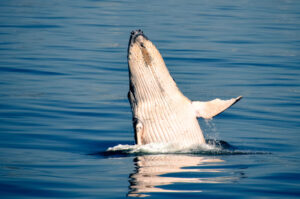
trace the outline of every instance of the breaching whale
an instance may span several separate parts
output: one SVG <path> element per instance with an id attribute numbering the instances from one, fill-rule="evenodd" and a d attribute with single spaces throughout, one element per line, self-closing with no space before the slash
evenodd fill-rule
<path id="1" fill-rule="evenodd" d="M 155 46 L 144 34 L 141 30 L 131 31 L 128 49 L 129 88 L 128 97 L 132 111 L 132 118 L 136 144 L 141 145 L 153 143 L 177 143 L 183 146 L 190 146 L 196 144 L 204 144 L 205 140 L 196 117 L 208 119 L 222 112 L 234 104 L 242 98 L 241 96 L 227 100 L 216 99 L 208 102 L 196 101 L 192 101 L 185 97 L 179 89 L 170 74 L 159 51 Z"/>

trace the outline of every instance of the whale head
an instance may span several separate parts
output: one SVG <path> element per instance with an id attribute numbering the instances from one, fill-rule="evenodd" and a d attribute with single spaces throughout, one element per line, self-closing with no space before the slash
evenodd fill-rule
<path id="1" fill-rule="evenodd" d="M 128 62 L 129 72 L 130 86 L 130 90 L 137 100 L 146 100 L 152 98 L 149 96 L 155 97 L 163 95 L 164 96 L 172 95 L 174 98 L 177 94 L 181 95 L 181 93 L 177 87 L 167 68 L 163 59 L 160 53 L 153 43 L 147 38 L 141 30 L 131 31 L 128 48 Z"/>

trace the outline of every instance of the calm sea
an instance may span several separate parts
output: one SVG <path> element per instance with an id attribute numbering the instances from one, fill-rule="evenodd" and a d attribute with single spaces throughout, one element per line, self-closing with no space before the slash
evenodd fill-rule
<path id="1" fill-rule="evenodd" d="M 260 0 L 222 1 L 208 0 L 174 1 L 170 0 L 140 1 L 55 0 L 51 1 L 27 0 L 1 0 L 0 6 L 0 198 L 113 198 L 136 197 L 171 198 L 300 198 L 300 0 Z M 192 100 L 211 100 L 217 98 L 227 99 L 241 95 L 245 97 L 230 109 L 210 121 L 198 120 L 207 139 L 222 140 L 231 145 L 230 149 L 187 152 L 163 153 L 163 147 L 138 148 L 133 146 L 134 142 L 130 108 L 127 98 L 128 85 L 127 48 L 130 32 L 140 28 L 159 49 L 172 75 L 183 93 Z M 118 152 L 106 152 L 109 147 L 119 148 Z"/>

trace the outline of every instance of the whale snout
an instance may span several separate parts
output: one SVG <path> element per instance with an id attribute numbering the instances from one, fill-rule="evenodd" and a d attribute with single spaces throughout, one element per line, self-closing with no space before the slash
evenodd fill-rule
<path id="1" fill-rule="evenodd" d="M 129 40 L 129 45 L 133 44 L 138 41 L 139 42 L 143 42 L 143 40 L 148 40 L 148 38 L 146 37 L 141 29 L 137 29 L 139 30 L 135 30 L 131 31 L 130 42 Z"/>
<path id="2" fill-rule="evenodd" d="M 131 31 L 131 35 L 134 36 L 139 34 L 143 34 L 143 31 L 140 29 L 136 30 Z"/>
<path id="3" fill-rule="evenodd" d="M 140 66 L 144 64 L 136 64 L 139 63 L 138 62 L 143 60 L 145 66 L 149 66 L 152 65 L 151 62 L 152 60 L 151 51 L 155 48 L 150 41 L 144 34 L 142 30 L 138 29 L 140 30 L 135 30 L 131 32 L 128 48 L 128 60 L 133 60 L 131 61 L 137 63 L 132 65 L 138 66 L 136 65 L 139 65 Z"/>

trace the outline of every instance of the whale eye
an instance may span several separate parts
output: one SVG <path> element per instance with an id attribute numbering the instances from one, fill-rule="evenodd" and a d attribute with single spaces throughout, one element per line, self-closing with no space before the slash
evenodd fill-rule
<path id="1" fill-rule="evenodd" d="M 145 48 L 144 43 L 141 43 L 140 46 L 144 48 Z"/>

